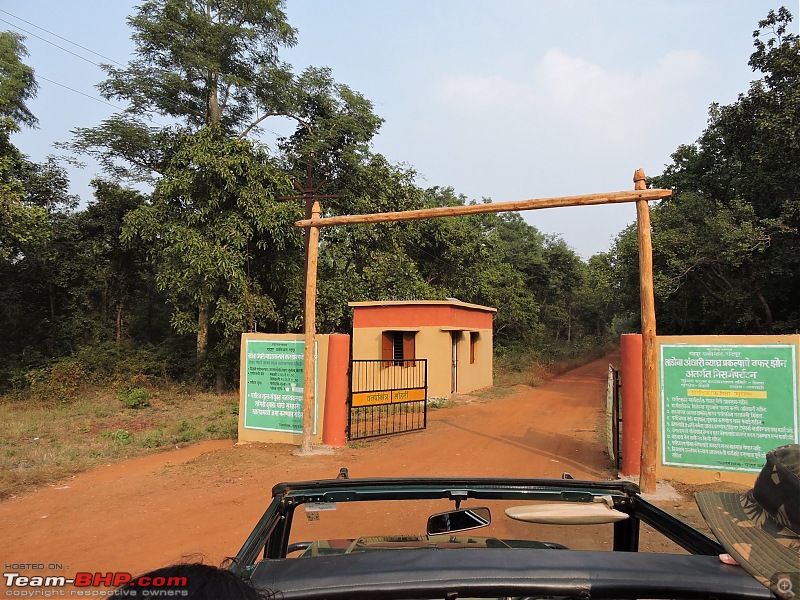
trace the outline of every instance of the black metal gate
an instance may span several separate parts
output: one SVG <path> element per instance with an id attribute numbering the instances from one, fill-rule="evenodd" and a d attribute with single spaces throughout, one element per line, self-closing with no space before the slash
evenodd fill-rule
<path id="1" fill-rule="evenodd" d="M 353 360 L 351 370 L 348 427 L 348 439 L 353 440 L 425 429 L 427 420 L 427 359 L 415 359 L 413 360 Z"/>
<path id="2" fill-rule="evenodd" d="M 607 396 L 607 421 L 608 451 L 610 458 L 614 461 L 616 469 L 619 469 L 621 464 L 621 446 L 620 441 L 622 422 L 621 397 L 621 385 L 619 371 L 609 364 Z"/>

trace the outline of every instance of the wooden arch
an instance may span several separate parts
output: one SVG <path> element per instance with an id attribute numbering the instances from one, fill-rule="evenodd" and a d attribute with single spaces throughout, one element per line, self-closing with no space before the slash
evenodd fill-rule
<path id="1" fill-rule="evenodd" d="M 663 199 L 673 195 L 669 189 L 646 189 L 646 178 L 643 169 L 637 169 L 634 174 L 635 191 L 627 191 L 460 206 L 439 207 L 409 211 L 337 216 L 322 218 L 319 201 L 314 200 L 310 219 L 298 221 L 297 226 L 308 230 L 304 319 L 305 327 L 304 404 L 302 452 L 310 454 L 312 447 L 314 392 L 314 352 L 307 349 L 314 347 L 316 332 L 315 314 L 316 304 L 319 228 L 344 225 L 427 219 L 482 213 L 532 210 L 571 206 L 584 206 L 632 202 L 636 202 L 639 250 L 641 315 L 643 344 L 643 427 L 639 485 L 643 492 L 654 493 L 656 485 L 655 475 L 657 428 L 658 390 L 655 369 L 657 360 L 655 339 L 656 329 L 653 282 L 651 228 L 648 202 Z"/>

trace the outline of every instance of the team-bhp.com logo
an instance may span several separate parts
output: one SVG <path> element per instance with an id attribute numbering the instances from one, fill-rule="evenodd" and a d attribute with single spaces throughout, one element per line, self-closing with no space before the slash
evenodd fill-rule
<path id="1" fill-rule="evenodd" d="M 70 596 L 108 596 L 115 594 L 120 597 L 156 598 L 163 597 L 188 597 L 187 577 L 175 576 L 166 577 L 158 576 L 153 577 L 143 576 L 135 578 L 129 572 L 109 572 L 105 573 L 77 572 L 73 577 L 46 575 L 24 575 L 18 572 L 4 572 L 3 576 L 6 589 L 5 596 L 10 597 L 30 598 L 39 597 Z M 127 586 L 124 590 L 114 589 L 121 586 Z"/>

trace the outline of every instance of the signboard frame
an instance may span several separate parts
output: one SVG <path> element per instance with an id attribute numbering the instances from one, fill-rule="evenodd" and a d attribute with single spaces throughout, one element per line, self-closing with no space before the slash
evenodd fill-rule
<path id="1" fill-rule="evenodd" d="M 242 428 L 246 429 L 303 435 L 303 392 L 305 340 L 276 337 L 262 337 L 258 339 L 245 338 L 243 351 L 242 386 L 244 391 Z M 318 399 L 318 345 L 315 341 L 314 350 L 314 406 L 313 435 L 317 435 L 319 410 Z M 288 412 L 295 413 L 289 417 Z"/>
<path id="2" fill-rule="evenodd" d="M 800 434 L 798 392 L 798 345 L 791 343 L 749 343 L 725 342 L 718 338 L 712 344 L 698 341 L 675 342 L 669 341 L 659 342 L 659 374 L 661 462 L 664 466 L 750 473 L 758 473 L 763 465 L 765 452 L 784 443 L 798 443 Z"/>

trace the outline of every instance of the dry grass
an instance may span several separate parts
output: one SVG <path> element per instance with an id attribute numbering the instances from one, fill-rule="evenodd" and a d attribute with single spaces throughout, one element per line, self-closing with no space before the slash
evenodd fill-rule
<path id="1" fill-rule="evenodd" d="M 105 389 L 77 389 L 68 401 L 39 401 L 26 397 L 0 397 L 0 500 L 41 486 L 54 483 L 103 463 L 119 461 L 200 440 L 236 438 L 238 399 L 234 393 L 221 396 L 203 393 L 186 393 L 179 390 L 150 390 L 149 406 L 128 408 L 115 390 Z"/>
<path id="2" fill-rule="evenodd" d="M 508 369 L 500 370 L 495 374 L 494 383 L 496 387 L 512 387 L 518 385 L 526 385 L 530 387 L 537 387 L 566 371 L 572 367 L 534 363 L 522 370 L 514 370 Z"/>

